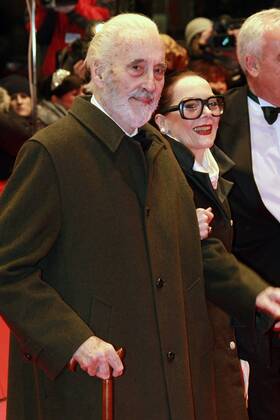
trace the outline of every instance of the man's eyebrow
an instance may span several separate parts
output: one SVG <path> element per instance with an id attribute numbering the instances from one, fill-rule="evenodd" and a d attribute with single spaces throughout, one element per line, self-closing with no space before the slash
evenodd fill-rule
<path id="1" fill-rule="evenodd" d="M 161 62 L 156 65 L 159 66 L 163 68 L 165 71 L 167 68 L 167 63 L 165 62 Z"/>
<path id="2" fill-rule="evenodd" d="M 131 65 L 140 64 L 146 61 L 143 59 L 136 59 L 132 61 L 127 65 Z"/>
<path id="3" fill-rule="evenodd" d="M 146 60 L 141 58 L 140 59 L 136 59 L 132 61 L 128 64 L 129 66 L 132 65 L 140 64 L 145 62 Z M 168 68 L 167 67 L 167 64 L 164 62 L 159 62 L 154 65 L 162 67 L 164 69 Z"/>

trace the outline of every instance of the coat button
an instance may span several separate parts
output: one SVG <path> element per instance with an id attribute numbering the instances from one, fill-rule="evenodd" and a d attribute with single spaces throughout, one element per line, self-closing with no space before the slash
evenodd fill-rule
<path id="1" fill-rule="evenodd" d="M 164 285 L 164 280 L 162 278 L 158 278 L 155 283 L 157 288 L 162 288 Z"/>
<path id="2" fill-rule="evenodd" d="M 24 357 L 29 361 L 33 360 L 32 359 L 32 355 L 28 353 L 24 353 Z"/>
<path id="3" fill-rule="evenodd" d="M 167 352 L 167 357 L 168 361 L 173 361 L 175 358 L 175 353 L 171 351 Z"/>
<path id="4" fill-rule="evenodd" d="M 229 346 L 231 350 L 235 350 L 236 349 L 236 345 L 234 341 L 230 341 Z"/>

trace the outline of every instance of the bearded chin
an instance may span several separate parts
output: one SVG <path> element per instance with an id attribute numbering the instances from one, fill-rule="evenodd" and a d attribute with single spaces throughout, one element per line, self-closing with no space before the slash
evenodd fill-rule
<path id="1" fill-rule="evenodd" d="M 135 122 L 135 126 L 138 128 L 142 126 L 147 123 L 150 119 L 152 115 L 154 108 L 155 107 L 147 106 L 143 106 L 141 110 L 137 112 L 135 110 L 131 109 L 130 109 L 129 113 L 129 117 L 132 122 Z"/>
<path id="2" fill-rule="evenodd" d="M 152 104 L 139 106 L 137 110 L 133 107 L 132 106 L 128 106 L 128 116 L 130 120 L 135 122 L 135 126 L 138 128 L 142 126 L 148 122 L 151 118 L 153 114 L 153 113 L 156 109 L 159 101 L 159 97 L 156 101 L 155 99 Z"/>
<path id="3" fill-rule="evenodd" d="M 130 127 L 135 129 L 140 127 L 147 123 L 151 118 L 153 113 L 157 107 L 158 102 L 159 98 L 153 100 L 151 104 L 136 103 L 130 102 L 129 99 L 121 97 L 118 92 L 116 92 L 113 85 L 109 83 L 110 91 L 109 88 L 103 94 L 103 104 L 113 119 L 122 126 L 122 122 Z"/>

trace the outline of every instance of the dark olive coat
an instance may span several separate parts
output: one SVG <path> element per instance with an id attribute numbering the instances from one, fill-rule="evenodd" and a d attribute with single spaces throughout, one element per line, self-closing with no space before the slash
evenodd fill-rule
<path id="1" fill-rule="evenodd" d="M 153 141 L 145 158 L 139 145 L 128 139 L 114 122 L 83 98 L 78 98 L 68 116 L 38 133 L 23 146 L 0 203 L 0 311 L 11 328 L 14 338 L 11 346 L 8 420 L 99 420 L 101 416 L 101 382 L 79 371 L 73 375 L 65 368 L 74 351 L 93 333 L 116 346 L 124 346 L 126 350 L 125 375 L 115 382 L 115 420 L 216 420 L 212 356 L 213 342 L 204 295 L 203 271 L 199 235 L 191 192 L 167 142 L 154 129 L 146 128 Z M 231 270 L 232 276 L 230 282 L 221 283 L 216 261 L 219 245 L 213 244 L 210 251 L 204 250 L 204 260 L 209 261 L 208 269 L 217 272 L 213 286 L 207 288 L 212 297 L 249 322 L 253 322 L 247 311 L 254 306 L 256 286 L 243 293 L 238 309 L 231 296 L 240 294 L 238 275 Z"/>

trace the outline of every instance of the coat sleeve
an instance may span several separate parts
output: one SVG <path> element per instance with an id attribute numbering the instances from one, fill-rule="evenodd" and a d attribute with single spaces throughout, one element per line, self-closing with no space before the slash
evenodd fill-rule
<path id="1" fill-rule="evenodd" d="M 221 241 L 215 238 L 209 238 L 202 241 L 203 264 L 205 281 L 206 293 L 207 298 L 237 320 L 247 326 L 254 326 L 256 317 L 255 301 L 258 294 L 268 286 L 268 285 L 261 277 L 248 267 L 237 260 L 234 255 L 226 250 Z"/>
<path id="2" fill-rule="evenodd" d="M 61 225 L 61 210 L 59 188 L 55 171 L 48 153 L 42 145 L 32 140 L 25 143 L 18 156 L 13 173 L 7 184 L 0 201 L 0 312 L 19 342 L 21 350 L 28 360 L 32 361 L 42 368 L 51 379 L 55 378 L 66 365 L 77 348 L 93 333 L 90 329 L 70 307 L 64 302 L 55 289 L 42 279 L 42 268 L 60 233 Z"/>

